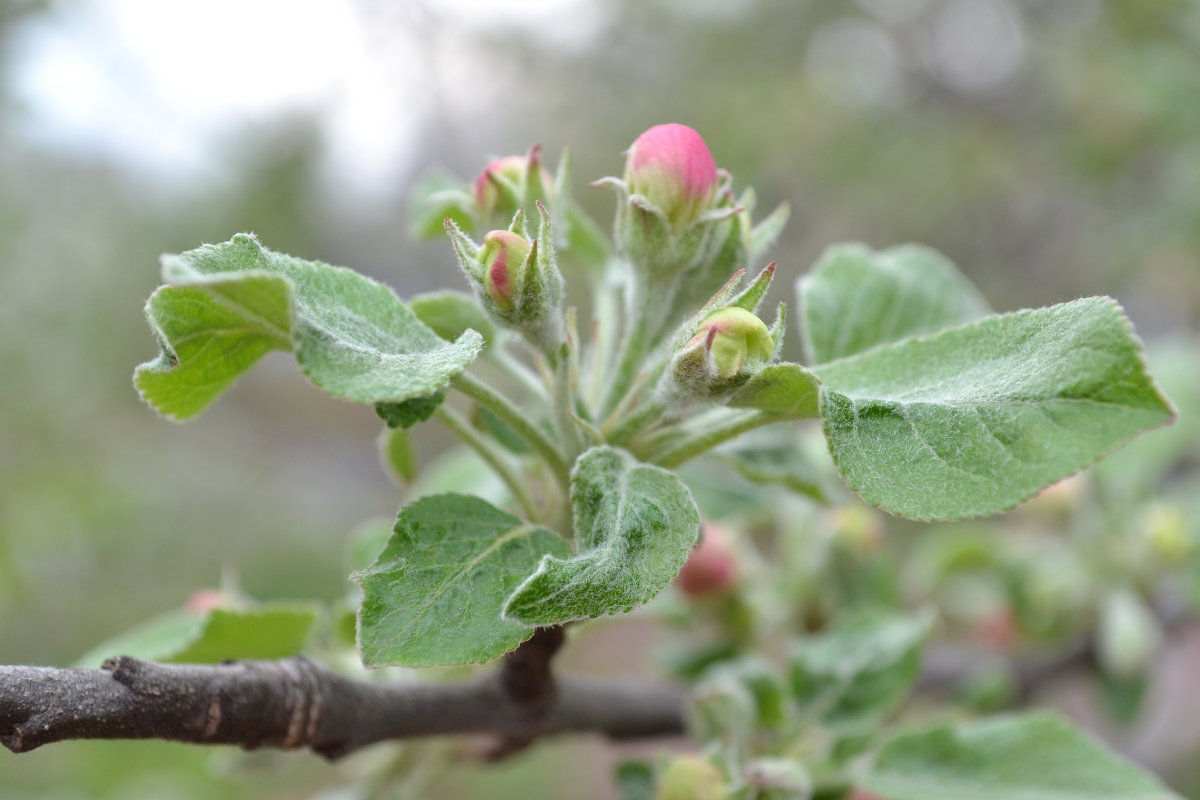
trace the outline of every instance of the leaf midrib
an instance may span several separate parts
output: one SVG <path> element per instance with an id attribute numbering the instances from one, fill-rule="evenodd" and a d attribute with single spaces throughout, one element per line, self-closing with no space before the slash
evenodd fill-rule
<path id="1" fill-rule="evenodd" d="M 448 590 L 453 585 L 461 580 L 483 561 L 505 544 L 521 537 L 530 535 L 541 529 L 541 525 L 525 524 L 509 529 L 495 538 L 491 543 L 463 565 L 459 570 L 440 584 L 415 611 L 406 624 L 394 631 L 389 641 L 393 648 L 397 647 L 399 640 L 413 628 Z"/>

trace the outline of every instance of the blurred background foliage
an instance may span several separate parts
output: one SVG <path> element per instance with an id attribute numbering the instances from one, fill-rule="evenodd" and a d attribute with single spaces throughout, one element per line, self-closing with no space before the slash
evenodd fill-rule
<path id="1" fill-rule="evenodd" d="M 288 358 L 269 359 L 199 421 L 177 428 L 154 417 L 130 388 L 131 369 L 157 352 L 140 307 L 157 283 L 157 257 L 253 229 L 270 249 L 354 267 L 394 285 L 403 296 L 462 282 L 444 243 L 412 244 L 406 222 L 409 187 L 435 163 L 468 180 L 488 159 L 542 143 L 552 158 L 568 144 L 575 157 L 576 195 L 599 220 L 608 220 L 613 199 L 585 182 L 622 169 L 621 150 L 650 124 L 675 120 L 698 128 L 739 186 L 754 185 L 764 209 L 788 200 L 794 220 L 773 253 L 785 275 L 798 275 L 833 241 L 926 242 L 953 258 L 1001 311 L 1105 292 L 1118 297 L 1150 343 L 1174 340 L 1178 369 L 1200 368 L 1190 337 L 1200 323 L 1200 8 L 1190 0 L 545 0 L 534 3 L 380 1 L 155 3 L 148 0 L 0 1 L 0 662 L 68 665 L 97 642 L 218 582 L 227 567 L 256 598 L 339 597 L 346 591 L 342 552 L 347 533 L 364 517 L 392 514 L 400 498 L 375 462 L 375 414 L 311 392 Z M 303 757 L 270 756 L 238 762 L 168 745 L 66 744 L 25 757 L 0 759 L 0 795 L 19 797 L 296 797 L 334 780 L 333 769 Z M 521 776 L 552 760 L 557 747 L 487 778 L 525 798 L 539 796 Z M 299 763 L 294 784 L 243 774 L 280 760 Z M 443 445 L 435 432 L 419 431 L 418 447 L 431 454 Z"/>

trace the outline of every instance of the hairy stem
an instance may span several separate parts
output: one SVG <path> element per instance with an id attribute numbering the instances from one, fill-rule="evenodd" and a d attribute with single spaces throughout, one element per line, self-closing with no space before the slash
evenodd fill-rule
<path id="1" fill-rule="evenodd" d="M 493 412 L 523 438 L 546 463 L 564 492 L 569 489 L 569 465 L 553 440 L 508 399 L 481 381 L 463 372 L 450 379 L 454 387 Z"/>
<path id="2" fill-rule="evenodd" d="M 501 479 L 509 489 L 529 521 L 536 522 L 542 521 L 542 512 L 526 487 L 526 483 L 511 463 L 494 443 L 486 438 L 470 424 L 468 420 L 451 408 L 441 405 L 434 413 L 435 417 L 454 433 L 469 447 L 476 452 Z"/>
<path id="3" fill-rule="evenodd" d="M 660 421 L 667 411 L 666 405 L 658 400 L 653 400 L 646 403 L 630 414 L 626 415 L 605 437 L 606 441 L 612 445 L 619 446 L 624 444 L 644 429 Z"/>
<path id="4" fill-rule="evenodd" d="M 693 437 L 673 445 L 661 452 L 651 454 L 646 460 L 665 468 L 676 468 L 691 459 L 707 452 L 720 444 L 755 428 L 781 421 L 780 415 L 760 411 L 747 413 L 727 422 L 713 427 Z"/>

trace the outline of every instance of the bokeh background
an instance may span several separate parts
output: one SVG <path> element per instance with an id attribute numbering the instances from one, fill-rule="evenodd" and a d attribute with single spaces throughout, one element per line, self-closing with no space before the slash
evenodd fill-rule
<path id="1" fill-rule="evenodd" d="M 446 245 L 411 242 L 406 217 L 411 186 L 435 164 L 470 179 L 487 160 L 542 142 L 552 159 L 568 144 L 575 157 L 577 198 L 602 221 L 611 215 L 611 196 L 586 182 L 622 170 L 622 151 L 645 127 L 670 120 L 695 126 L 740 186 L 755 185 L 764 208 L 788 200 L 794 220 L 773 253 L 784 275 L 797 276 L 833 241 L 924 242 L 950 255 L 1002 311 L 1102 293 L 1119 297 L 1147 341 L 1185 338 L 1200 325 L 1200 4 L 1190 0 L 472 0 L 178 0 L 0 0 L 0 662 L 67 665 L 96 643 L 218 581 L 233 569 L 248 592 L 261 599 L 341 596 L 347 589 L 342 552 L 347 535 L 363 518 L 394 513 L 399 494 L 376 464 L 374 413 L 312 392 L 287 357 L 269 358 L 199 420 L 181 427 L 160 420 L 139 401 L 129 381 L 134 365 L 157 354 L 140 308 L 157 283 L 157 257 L 252 229 L 272 249 L 356 268 L 394 285 L 402 296 L 462 282 Z M 216 756 L 169 745 L 71 743 L 0 761 L 0 797 L 301 797 L 341 779 L 334 769 L 307 758 Z M 490 796 L 551 797 L 558 778 L 529 782 L 536 770 L 563 770 L 562 750 L 546 748 L 531 761 L 487 772 Z M 569 768 L 588 772 L 587 751 Z"/>

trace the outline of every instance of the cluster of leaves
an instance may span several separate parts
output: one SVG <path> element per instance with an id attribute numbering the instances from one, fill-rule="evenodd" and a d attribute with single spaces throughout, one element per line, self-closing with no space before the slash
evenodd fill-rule
<path id="1" fill-rule="evenodd" d="M 502 490 L 487 498 L 450 492 L 422 496 L 402 509 L 379 554 L 353 576 L 361 591 L 356 643 L 364 666 L 432 666 L 486 662 L 516 647 L 538 628 L 627 612 L 653 599 L 677 575 L 697 540 L 707 494 L 679 467 L 699 456 L 733 465 L 746 479 L 797 489 L 811 508 L 842 493 L 789 434 L 713 449 L 755 427 L 819 419 L 831 469 L 870 504 L 913 520 L 962 520 L 1002 512 L 1089 465 L 1134 435 L 1172 420 L 1173 411 L 1147 374 L 1140 346 L 1119 306 L 1109 298 L 1088 298 L 1041 309 L 995 315 L 952 264 L 931 250 L 910 246 L 876 252 L 858 245 L 832 247 L 797 286 L 807 363 L 762 363 L 706 405 L 661 408 L 642 378 L 664 370 L 666 337 L 650 338 L 634 360 L 614 354 L 622 321 L 602 270 L 614 261 L 590 249 L 598 338 L 587 343 L 575 333 L 574 311 L 563 315 L 564 342 L 531 354 L 544 382 L 509 352 L 514 334 L 486 300 L 446 291 L 402 302 L 390 289 L 351 271 L 275 253 L 245 234 L 163 260 L 164 285 L 148 301 L 147 316 L 163 352 L 136 371 L 136 387 L 155 410 L 176 421 L 196 416 L 269 350 L 289 350 L 312 383 L 332 396 L 373 406 L 388 427 L 381 444 L 386 463 L 396 477 L 411 479 L 418 463 L 406 429 L 433 417 L 455 432 L 502 480 Z M 833 798 L 857 783 L 894 800 L 921 797 L 992 797 L 1019 790 L 1044 796 L 1092 781 L 1098 798 L 1169 796 L 1054 720 L 1036 716 L 880 738 L 879 731 L 912 686 L 928 620 L 863 618 L 798 643 L 788 682 L 756 668 L 751 680 L 722 676 L 712 700 L 697 703 L 698 738 L 719 744 L 713 756 L 739 797 L 808 797 L 815 786 Z M 223 610 L 183 626 L 185 642 L 162 648 L 163 657 L 202 658 L 207 631 L 277 623 L 265 609 L 225 618 Z M 524 390 L 521 405 L 466 368 L 476 362 Z M 551 217 L 580 219 L 564 197 L 560 209 L 543 210 L 542 259 L 546 260 Z M 746 775 L 775 775 L 780 758 L 792 765 L 775 795 Z M 1056 769 L 1018 774 L 1016 763 L 1053 753 Z M 444 401 L 453 388 L 476 404 L 469 419 Z M 773 272 L 737 296 L 756 308 Z M 612 384 L 630 389 L 613 404 L 596 400 Z M 293 645 L 301 645 L 309 629 L 297 621 Z"/>

